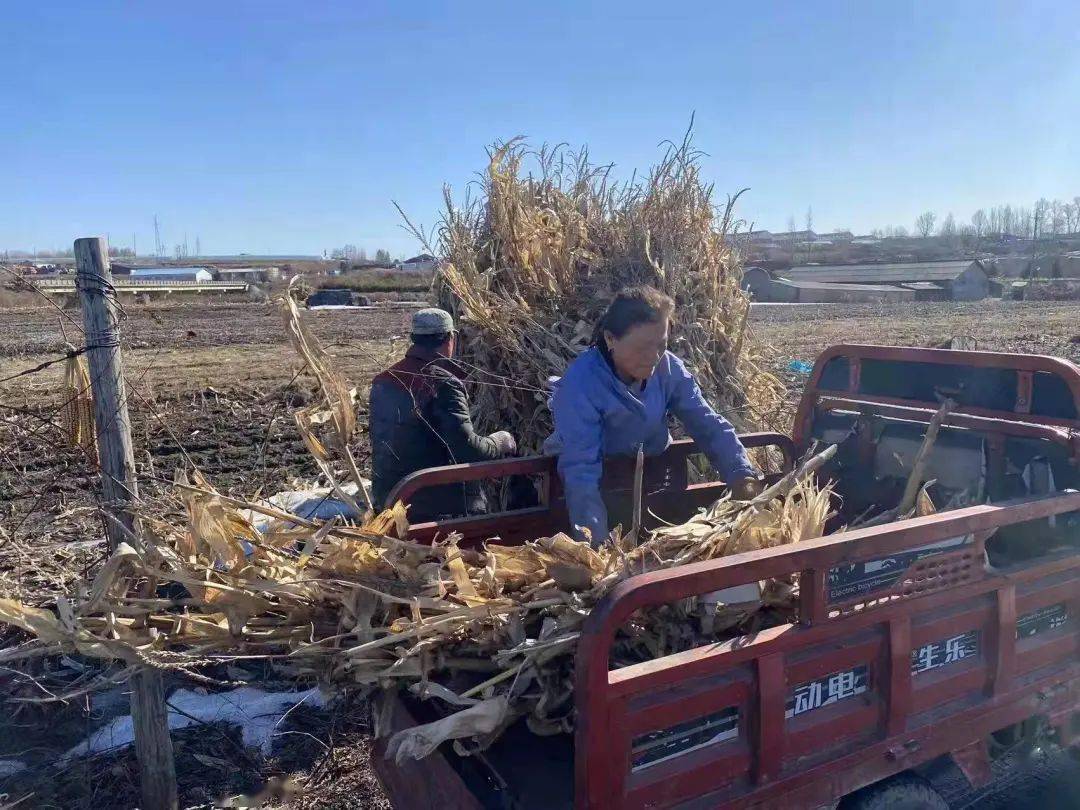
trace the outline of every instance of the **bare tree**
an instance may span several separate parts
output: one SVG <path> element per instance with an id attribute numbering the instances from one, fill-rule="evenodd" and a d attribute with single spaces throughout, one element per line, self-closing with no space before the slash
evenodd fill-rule
<path id="1" fill-rule="evenodd" d="M 808 206 L 805 217 L 805 221 L 807 234 L 807 239 L 810 239 L 810 234 L 813 229 L 813 216 L 812 207 Z"/>
<path id="2" fill-rule="evenodd" d="M 972 215 L 971 224 L 976 238 L 981 238 L 988 234 L 988 220 L 986 212 L 981 208 Z"/>
<path id="3" fill-rule="evenodd" d="M 937 218 L 935 213 L 931 211 L 926 211 L 918 216 L 915 222 L 915 228 L 920 237 L 925 239 L 929 237 L 933 231 Z"/>
<path id="4" fill-rule="evenodd" d="M 957 228 L 954 216 L 950 211 L 942 221 L 937 234 L 945 239 L 950 241 L 954 241 L 957 234 Z"/>
<path id="5" fill-rule="evenodd" d="M 1064 205 L 1065 225 L 1066 233 L 1069 234 L 1075 233 L 1080 227 L 1080 198 L 1072 204 L 1067 203 Z"/>
<path id="6" fill-rule="evenodd" d="M 1061 234 L 1066 228 L 1066 221 L 1065 210 L 1067 206 L 1057 199 L 1055 199 L 1050 203 L 1049 216 L 1049 220 L 1050 230 L 1052 234 L 1057 235 Z"/>
<path id="7" fill-rule="evenodd" d="M 1001 210 L 1001 226 L 1003 234 L 1011 234 L 1015 235 L 1019 230 L 1017 216 L 1011 205 L 1006 204 Z"/>
<path id="8" fill-rule="evenodd" d="M 1045 198 L 1041 198 L 1034 204 L 1034 218 L 1037 225 L 1037 234 L 1034 229 L 1032 233 L 1032 238 L 1037 238 L 1046 233 L 1049 229 L 1051 209 L 1051 203 Z"/>
<path id="9" fill-rule="evenodd" d="M 1034 238 L 1035 229 L 1038 227 L 1038 220 L 1033 218 L 1032 210 L 1025 207 L 1019 206 L 1014 210 L 1014 227 L 1012 231 L 1023 238 Z"/>

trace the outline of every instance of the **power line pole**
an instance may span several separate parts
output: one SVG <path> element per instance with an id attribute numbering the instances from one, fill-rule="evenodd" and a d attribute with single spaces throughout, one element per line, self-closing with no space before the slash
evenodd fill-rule
<path id="1" fill-rule="evenodd" d="M 75 239 L 76 283 L 82 309 L 86 345 L 93 348 L 87 351 L 98 445 L 108 544 L 111 552 L 124 540 L 139 541 L 132 503 L 138 496 L 130 424 L 122 365 L 117 309 L 106 240 L 96 237 Z M 132 677 L 131 709 L 140 774 L 141 806 L 146 810 L 176 810 L 178 803 L 173 750 L 168 726 L 161 673 L 143 666 Z"/>

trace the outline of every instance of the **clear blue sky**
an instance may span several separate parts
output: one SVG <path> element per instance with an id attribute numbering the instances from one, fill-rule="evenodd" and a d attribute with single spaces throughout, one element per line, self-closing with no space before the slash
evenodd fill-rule
<path id="1" fill-rule="evenodd" d="M 906 225 L 927 208 L 966 219 L 979 206 L 1080 195 L 1080 2 L 912 2 L 659 3 L 628 0 L 606 3 L 257 2 L 80 3 L 4 3 L 3 68 L 0 72 L 0 249 L 69 246 L 75 237 L 109 232 L 114 245 L 128 245 L 135 231 L 141 252 L 153 244 L 152 215 L 160 216 L 167 245 L 200 236 L 204 252 L 317 252 L 347 243 L 407 255 L 418 246 L 400 227 L 391 199 L 428 226 L 434 221 L 444 182 L 460 190 L 484 165 L 484 146 L 521 133 L 533 140 L 588 145 L 595 159 L 614 163 L 623 176 L 652 164 L 664 138 L 677 138 L 696 111 L 696 143 L 708 153 L 704 170 L 722 192 L 750 186 L 739 213 L 773 231 L 813 205 L 815 229 Z"/>

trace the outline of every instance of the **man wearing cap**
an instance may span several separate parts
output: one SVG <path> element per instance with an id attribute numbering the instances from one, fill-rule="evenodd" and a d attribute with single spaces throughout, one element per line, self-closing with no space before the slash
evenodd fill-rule
<path id="1" fill-rule="evenodd" d="M 497 459 L 517 452 L 513 435 L 503 430 L 488 436 L 477 435 L 471 420 L 469 401 L 463 382 L 464 371 L 452 358 L 456 332 L 450 313 L 430 307 L 416 312 L 412 320 L 410 347 L 405 358 L 374 378 L 370 396 L 370 431 L 373 449 L 373 501 L 376 509 L 392 505 L 385 502 L 392 488 L 407 475 L 424 468 Z M 412 497 L 408 515 L 413 523 L 453 516 L 483 514 L 487 506 L 479 482 L 428 487 Z"/>

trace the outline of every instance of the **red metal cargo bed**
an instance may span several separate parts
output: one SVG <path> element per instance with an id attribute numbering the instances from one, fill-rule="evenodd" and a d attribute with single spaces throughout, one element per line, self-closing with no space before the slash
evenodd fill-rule
<path id="1" fill-rule="evenodd" d="M 1080 368 L 1055 358 L 886 347 L 838 346 L 818 358 L 799 407 L 793 441 L 777 433 L 747 436 L 749 446 L 779 446 L 787 464 L 814 441 L 837 443 L 840 451 L 822 475 L 834 481 L 843 499 L 841 520 L 849 521 L 869 504 L 890 502 L 941 398 L 956 400 L 930 456 L 935 501 L 950 508 L 936 515 L 830 535 L 819 540 L 646 574 L 623 582 L 593 610 L 576 653 L 576 734 L 542 739 L 516 727 L 481 756 L 461 758 L 442 750 L 422 761 L 395 766 L 377 744 L 373 763 L 395 807 L 820 807 L 853 795 L 869 808 L 876 786 L 950 756 L 976 785 L 989 777 L 990 735 L 1036 718 L 1067 745 L 1077 741 L 1080 700 L 1080 439 Z M 787 573 L 800 577 L 799 622 L 616 670 L 609 669 L 609 652 L 616 632 L 635 610 Z M 517 542 L 565 528 L 566 516 L 552 459 L 539 457 L 424 471 L 400 484 L 400 498 L 431 484 L 525 473 L 544 478 L 540 507 L 411 528 L 418 541 L 455 529 L 473 544 L 497 535 L 501 542 Z M 722 483 L 692 484 L 686 467 L 693 443 L 681 442 L 647 464 L 645 505 L 664 519 L 682 519 L 723 492 Z M 387 713 L 392 729 L 434 718 L 434 707 L 391 696 Z M 604 487 L 618 491 L 629 487 L 629 465 L 615 461 L 605 472 Z"/>

